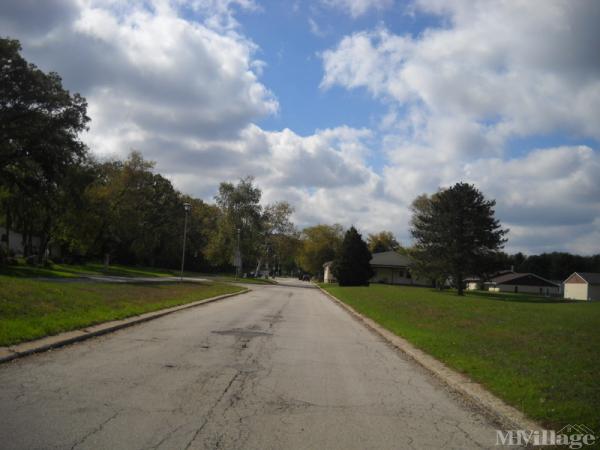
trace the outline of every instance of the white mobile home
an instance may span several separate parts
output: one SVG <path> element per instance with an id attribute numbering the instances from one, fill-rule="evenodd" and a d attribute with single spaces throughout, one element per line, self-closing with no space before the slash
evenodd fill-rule
<path id="1" fill-rule="evenodd" d="M 564 281 L 564 298 L 578 300 L 600 300 L 600 273 L 575 272 Z"/>

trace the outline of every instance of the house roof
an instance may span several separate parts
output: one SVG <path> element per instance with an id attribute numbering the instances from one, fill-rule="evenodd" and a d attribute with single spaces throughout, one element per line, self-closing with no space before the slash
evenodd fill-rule
<path id="1" fill-rule="evenodd" d="M 478 276 L 471 276 L 464 278 L 463 282 L 477 282 L 481 281 L 481 278 Z"/>
<path id="2" fill-rule="evenodd" d="M 574 272 L 576 273 L 573 273 L 578 275 L 585 280 L 588 284 L 593 285 L 600 285 L 600 273 L 582 272 Z M 571 276 L 566 279 L 568 280 L 572 276 L 571 274 Z"/>
<path id="3" fill-rule="evenodd" d="M 491 279 L 491 282 L 497 285 L 501 284 L 512 285 L 546 286 L 559 287 L 559 285 L 555 283 L 537 275 L 532 273 L 512 273 L 512 272 L 497 276 Z"/>
<path id="4" fill-rule="evenodd" d="M 385 251 L 387 252 L 373 253 L 370 262 L 371 266 L 394 267 L 407 267 L 412 264 L 412 260 L 408 256 L 399 254 L 395 251 Z"/>

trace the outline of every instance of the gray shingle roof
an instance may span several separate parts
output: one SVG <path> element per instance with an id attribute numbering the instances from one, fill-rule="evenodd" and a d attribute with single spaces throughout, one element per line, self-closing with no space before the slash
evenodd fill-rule
<path id="1" fill-rule="evenodd" d="M 516 285 L 520 284 L 519 281 L 524 284 L 529 285 L 541 285 L 545 286 L 549 285 L 558 287 L 558 284 L 532 273 L 508 273 L 495 277 L 490 280 L 497 285 L 500 284 L 505 284 Z"/>
<path id="2" fill-rule="evenodd" d="M 401 267 L 406 267 L 411 266 L 412 262 L 411 258 L 405 255 L 402 255 L 394 251 L 388 251 L 386 252 L 374 253 L 370 262 L 371 266 Z"/>
<path id="3" fill-rule="evenodd" d="M 600 273 L 580 272 L 575 272 L 584 279 L 588 284 L 595 285 L 600 285 Z"/>

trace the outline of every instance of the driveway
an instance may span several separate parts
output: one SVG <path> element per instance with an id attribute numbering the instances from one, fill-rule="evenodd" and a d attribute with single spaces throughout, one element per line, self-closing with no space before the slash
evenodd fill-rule
<path id="1" fill-rule="evenodd" d="M 496 427 L 444 389 L 423 370 L 382 341 L 316 289 L 300 281 L 283 281 L 283 285 L 253 286 L 249 294 L 179 312 L 151 322 L 57 350 L 29 357 L 0 366 L 0 447 L 8 449 L 346 449 L 494 448 Z"/>

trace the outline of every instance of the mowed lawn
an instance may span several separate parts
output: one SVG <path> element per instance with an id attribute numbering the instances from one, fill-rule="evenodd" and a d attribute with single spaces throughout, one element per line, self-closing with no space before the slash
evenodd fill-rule
<path id="1" fill-rule="evenodd" d="M 466 374 L 509 403 L 545 425 L 557 429 L 567 424 L 583 424 L 600 432 L 600 302 L 567 302 L 515 294 L 468 293 L 463 299 L 452 292 L 444 292 L 423 288 L 374 285 L 367 287 L 340 287 L 336 285 L 323 285 L 325 289 L 355 309 L 457 370 Z"/>
<path id="2" fill-rule="evenodd" d="M 70 278 L 75 278 L 85 276 L 96 276 L 101 275 L 131 277 L 169 277 L 180 274 L 178 272 L 162 269 L 126 266 L 113 264 L 107 267 L 99 263 L 88 263 L 79 265 L 65 264 L 53 264 L 47 267 L 29 266 L 24 264 L 8 266 L 0 268 L 0 275 L 5 275 L 17 277 Z"/>
<path id="3" fill-rule="evenodd" d="M 180 275 L 180 271 L 167 269 L 129 266 L 113 264 L 107 267 L 100 263 L 72 264 L 52 264 L 47 267 L 31 266 L 21 263 L 22 264 L 0 267 L 0 275 L 29 278 L 78 278 L 90 276 L 113 276 L 137 278 L 141 277 L 146 278 L 153 278 L 176 277 Z M 197 278 L 207 278 L 212 281 L 221 282 L 242 282 L 248 284 L 277 284 L 274 280 L 261 278 L 237 278 L 233 275 L 229 274 L 206 274 L 195 272 L 185 271 L 183 276 Z"/>
<path id="4" fill-rule="evenodd" d="M 242 290 L 242 288 L 228 284 L 212 282 L 206 283 L 169 283 L 123 284 L 57 281 L 44 281 L 0 275 L 0 347 L 112 320 L 119 319 L 148 312 Z"/>

